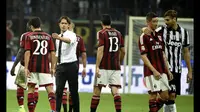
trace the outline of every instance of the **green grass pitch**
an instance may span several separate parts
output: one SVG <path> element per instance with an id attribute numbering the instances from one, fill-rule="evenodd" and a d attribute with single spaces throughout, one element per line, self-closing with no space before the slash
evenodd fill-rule
<path id="1" fill-rule="evenodd" d="M 121 94 L 122 98 L 122 112 L 148 112 L 148 95 L 146 94 Z M 193 112 L 193 96 L 178 96 L 176 101 L 177 107 L 177 111 L 180 112 Z M 105 93 L 101 95 L 101 97 L 100 102 L 98 107 L 97 112 L 115 112 L 113 98 L 111 94 L 105 94 Z M 46 91 L 39 91 L 39 100 L 36 108 L 36 112 L 49 112 L 50 110 L 50 106 L 48 100 Z M 7 112 L 17 112 L 18 106 L 16 98 L 16 90 L 7 90 Z M 80 93 L 80 112 L 90 112 L 90 103 L 92 95 L 92 93 Z M 26 112 L 28 112 L 27 105 L 27 92 L 25 92 L 25 98 L 24 105 L 26 109 Z M 162 109 L 159 111 L 162 112 Z M 63 112 L 63 111 L 64 110 L 60 111 Z"/>

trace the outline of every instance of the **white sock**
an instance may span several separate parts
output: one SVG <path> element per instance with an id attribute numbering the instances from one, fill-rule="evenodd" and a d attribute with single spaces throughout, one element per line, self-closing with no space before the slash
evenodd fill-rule
<path id="1" fill-rule="evenodd" d="M 165 105 L 164 103 L 163 108 L 163 112 L 177 112 L 176 105 L 176 104 Z"/>
<path id="2" fill-rule="evenodd" d="M 170 112 L 177 112 L 176 105 L 175 103 L 173 104 L 168 105 L 168 106 L 170 110 Z"/>
<path id="3" fill-rule="evenodd" d="M 165 104 L 163 106 L 163 112 L 171 112 L 169 110 L 169 106 Z"/>

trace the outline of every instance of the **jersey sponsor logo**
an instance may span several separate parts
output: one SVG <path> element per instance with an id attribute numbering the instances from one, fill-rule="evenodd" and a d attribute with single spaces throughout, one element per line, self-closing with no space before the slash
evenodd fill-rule
<path id="1" fill-rule="evenodd" d="M 162 45 L 153 45 L 152 48 L 152 50 L 162 49 Z"/>
<path id="2" fill-rule="evenodd" d="M 181 42 L 178 42 L 170 40 L 170 41 L 166 43 L 169 45 L 179 47 L 181 46 Z"/>

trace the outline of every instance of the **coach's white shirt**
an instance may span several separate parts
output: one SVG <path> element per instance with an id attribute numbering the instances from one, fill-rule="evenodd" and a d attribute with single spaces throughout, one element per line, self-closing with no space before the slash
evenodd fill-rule
<path id="1" fill-rule="evenodd" d="M 61 52 L 60 60 L 60 64 L 63 63 L 69 63 L 77 61 L 76 51 L 77 45 L 77 38 L 75 33 L 71 31 L 68 30 L 63 33 L 63 37 L 61 38 L 68 38 L 72 41 L 69 43 L 65 43 L 67 42 L 62 41 Z M 56 57 L 58 57 L 58 53 L 59 43 L 60 40 L 56 39 Z M 61 34 L 58 35 L 61 36 Z"/>

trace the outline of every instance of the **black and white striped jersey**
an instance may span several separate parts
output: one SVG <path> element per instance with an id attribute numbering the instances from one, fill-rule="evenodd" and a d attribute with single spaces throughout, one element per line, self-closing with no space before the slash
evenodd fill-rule
<path id="1" fill-rule="evenodd" d="M 170 70 L 171 72 L 180 73 L 181 73 L 182 69 L 182 48 L 184 47 L 188 47 L 190 45 L 189 40 L 189 38 L 188 31 L 184 28 L 178 25 L 177 31 L 171 28 L 167 28 L 167 26 L 165 25 L 162 26 L 157 28 L 156 31 L 161 33 L 163 34 L 163 38 L 165 45 L 165 53 L 168 59 Z"/>

